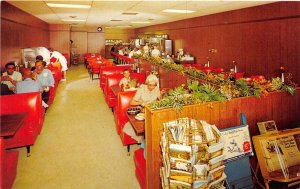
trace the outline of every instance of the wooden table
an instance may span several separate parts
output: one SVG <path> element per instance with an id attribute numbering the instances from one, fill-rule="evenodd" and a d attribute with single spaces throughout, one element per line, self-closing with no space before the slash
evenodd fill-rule
<path id="1" fill-rule="evenodd" d="M 143 135 L 145 132 L 145 120 L 141 121 L 136 119 L 135 118 L 136 115 L 131 115 L 127 114 L 127 115 L 129 119 L 129 121 L 133 127 L 137 135 Z"/>
<path id="2" fill-rule="evenodd" d="M 113 86 L 111 86 L 111 89 L 114 95 L 117 97 L 117 95 L 120 91 L 121 93 L 121 87 L 117 85 Z"/>
<path id="3" fill-rule="evenodd" d="M 26 118 L 28 113 L 24 112 L 25 113 L 7 114 L 1 115 L 1 122 L 0 133 L 0 137 L 10 137 L 14 136 L 17 131 L 21 126 Z"/>

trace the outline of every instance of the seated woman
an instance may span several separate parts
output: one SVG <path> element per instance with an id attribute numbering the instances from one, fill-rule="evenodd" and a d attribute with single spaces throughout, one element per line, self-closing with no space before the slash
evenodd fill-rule
<path id="1" fill-rule="evenodd" d="M 154 75 L 149 75 L 146 79 L 146 80 L 145 84 L 141 85 L 138 89 L 135 95 L 130 103 L 130 105 L 135 106 L 140 106 L 144 107 L 145 105 L 150 103 L 160 98 L 161 94 L 158 85 L 158 78 Z M 127 122 L 124 127 L 123 130 L 123 132 L 130 136 L 134 139 L 138 141 L 138 143 L 142 142 L 144 138 L 143 136 L 137 136 L 132 126 L 129 122 Z"/>

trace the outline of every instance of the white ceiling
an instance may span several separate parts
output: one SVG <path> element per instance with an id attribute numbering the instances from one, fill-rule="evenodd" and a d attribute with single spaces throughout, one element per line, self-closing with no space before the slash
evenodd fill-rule
<path id="1" fill-rule="evenodd" d="M 130 1 L 124 0 L 117 0 L 104 1 L 100 0 L 72 1 L 54 1 L 50 0 L 38 1 L 12 1 L 8 0 L 7 2 L 30 14 L 31 14 L 50 24 L 75 24 L 80 26 L 91 27 L 98 26 L 105 27 L 128 26 L 131 28 L 137 28 L 185 19 L 195 17 L 217 13 L 260 5 L 275 2 L 273 1 L 233 1 L 219 0 L 207 1 L 191 0 L 187 1 L 177 0 L 165 0 L 161 1 L 145 0 L 134 0 Z M 47 2 L 55 3 L 91 5 L 90 9 L 53 8 L 46 5 Z M 161 11 L 165 9 L 187 9 L 197 11 L 190 14 L 166 13 Z M 84 22 L 65 22 L 60 19 L 70 19 L 70 16 L 75 16 L 75 19 L 82 19 L 87 20 Z M 149 21 L 152 23 L 142 24 L 138 24 L 130 23 L 133 21 Z M 136 15 L 122 15 L 123 12 L 132 12 L 139 13 Z M 123 20 L 121 21 L 110 21 L 112 20 Z"/>

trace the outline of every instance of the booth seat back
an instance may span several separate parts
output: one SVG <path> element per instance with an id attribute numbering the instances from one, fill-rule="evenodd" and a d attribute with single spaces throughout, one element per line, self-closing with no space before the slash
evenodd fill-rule
<path id="1" fill-rule="evenodd" d="M 126 92 L 122 92 L 118 93 L 117 97 L 117 101 L 114 112 L 115 116 L 115 118 L 117 129 L 118 134 L 120 134 L 125 124 L 128 120 L 128 118 L 126 112 L 129 107 L 130 107 L 130 103 L 134 96 L 136 92 L 137 91 L 124 91 Z"/>
<path id="2" fill-rule="evenodd" d="M 116 114 L 116 121 L 117 131 L 120 136 L 122 142 L 124 146 L 127 145 L 128 147 L 128 153 L 129 151 L 129 146 L 132 144 L 136 144 L 137 142 L 137 141 L 133 139 L 128 135 L 122 131 L 122 130 L 124 126 L 129 120 L 126 112 L 129 107 L 130 107 L 130 103 L 134 96 L 136 92 L 137 91 L 125 91 L 127 92 L 122 92 L 118 93 L 118 97 L 117 101 L 116 110 L 114 113 Z"/>
<path id="3" fill-rule="evenodd" d="M 104 92 L 105 98 L 107 103 L 109 107 L 114 107 L 116 104 L 116 97 L 113 93 L 110 86 L 119 85 L 120 80 L 124 77 L 123 74 L 114 74 L 112 75 L 108 75 L 106 79 L 106 84 Z M 144 72 L 142 73 L 131 73 L 130 76 L 133 79 L 137 79 L 138 83 L 143 84 L 141 83 L 145 83 L 145 74 Z"/>
<path id="4" fill-rule="evenodd" d="M 134 152 L 134 157 L 135 167 L 136 165 L 135 173 L 140 185 L 141 189 L 146 189 L 146 160 L 144 158 L 144 150 L 142 147 Z"/>
<path id="5" fill-rule="evenodd" d="M 107 75 L 106 78 L 106 83 L 104 91 L 105 99 L 109 107 L 114 107 L 116 103 L 116 97 L 113 93 L 111 89 L 112 86 L 118 86 L 121 79 L 124 77 L 123 74 L 113 74 L 111 75 Z"/>
<path id="6" fill-rule="evenodd" d="M 5 147 L 8 148 L 27 146 L 33 145 L 35 141 L 37 136 L 41 130 L 44 118 L 44 109 L 42 106 L 41 92 L 32 92 L 34 93 L 29 93 L 9 95 L 3 96 L 0 97 L 1 105 L 1 114 L 10 114 L 28 112 L 27 116 L 23 124 L 14 136 L 10 138 L 5 139 Z"/>
<path id="7" fill-rule="evenodd" d="M 17 172 L 18 153 L 19 152 L 15 150 L 13 151 L 6 151 L 5 148 L 4 144 L 4 140 L 1 136 L 0 139 L 0 189 L 10 189 L 12 186 L 16 176 Z"/>
<path id="8" fill-rule="evenodd" d="M 131 70 L 131 66 L 127 66 L 129 65 L 125 66 L 116 66 L 104 67 L 100 69 L 100 87 L 103 91 L 105 88 L 106 80 L 106 76 L 109 75 L 116 74 L 120 74 L 122 73 L 124 69 L 127 69 Z"/>

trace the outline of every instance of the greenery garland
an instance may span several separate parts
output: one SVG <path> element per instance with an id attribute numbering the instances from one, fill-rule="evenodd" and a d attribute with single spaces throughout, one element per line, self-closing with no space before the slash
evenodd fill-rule
<path id="1" fill-rule="evenodd" d="M 248 96 L 258 96 L 256 97 L 264 96 L 273 91 L 282 90 L 286 91 L 294 96 L 296 84 L 292 81 L 292 77 L 290 73 L 283 83 L 279 77 L 270 79 L 272 81 L 266 79 L 254 80 L 248 83 L 244 78 L 238 79 L 234 82 L 230 81 L 228 77 L 225 80 L 224 74 L 205 73 L 192 67 L 184 67 L 183 65 L 174 63 L 173 60 L 164 61 L 159 57 L 144 56 L 134 57 L 136 58 L 140 58 L 153 64 L 157 66 L 161 66 L 169 70 L 174 70 L 180 73 L 190 75 L 196 79 L 188 81 L 188 86 L 183 85 L 178 87 L 173 90 L 168 91 L 167 95 L 162 99 L 149 104 L 149 107 L 154 110 L 164 108 L 174 108 L 177 112 L 181 111 L 184 105 L 187 105 L 205 102 L 216 101 L 224 102 L 225 100 L 229 100 L 233 98 L 243 97 Z M 202 82 L 197 81 L 197 79 L 201 80 Z"/>

